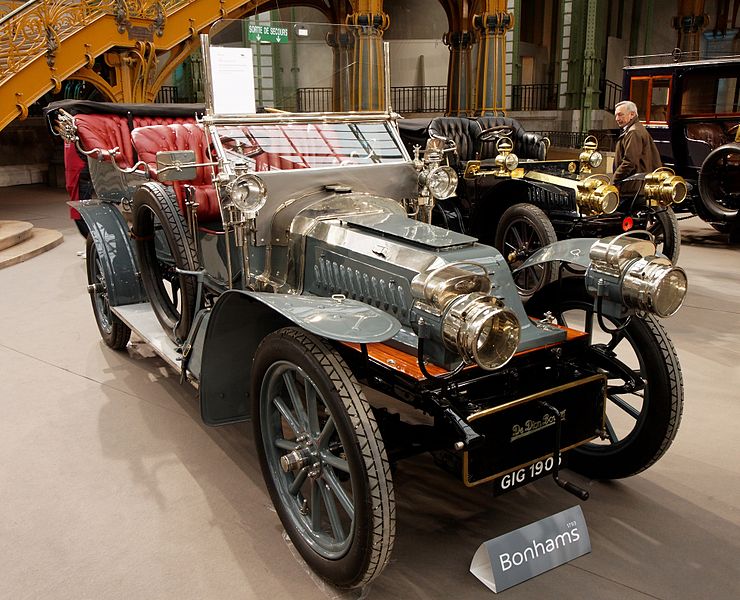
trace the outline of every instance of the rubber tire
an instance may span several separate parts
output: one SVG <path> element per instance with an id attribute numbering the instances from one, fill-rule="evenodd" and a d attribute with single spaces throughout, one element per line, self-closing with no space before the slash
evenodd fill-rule
<path id="1" fill-rule="evenodd" d="M 516 267 L 520 261 L 510 262 L 508 258 L 509 253 L 505 246 L 506 237 L 512 226 L 523 223 L 534 231 L 537 237 L 535 247 L 527 254 L 530 255 L 537 249 L 548 245 L 558 240 L 551 221 L 541 209 L 529 203 L 518 203 L 508 208 L 502 215 L 497 226 L 493 245 L 501 252 L 512 268 Z M 523 299 L 527 299 L 552 280 L 552 267 L 549 263 L 538 267 L 532 267 L 529 271 L 541 267 L 542 279 L 536 286 L 521 287 L 515 277 L 518 292 Z"/>
<path id="2" fill-rule="evenodd" d="M 391 471 L 377 423 L 358 383 L 343 359 L 331 348 L 314 336 L 296 328 L 284 328 L 266 337 L 257 349 L 252 369 L 251 391 L 254 434 L 264 480 L 280 519 L 294 545 L 303 558 L 316 573 L 338 587 L 349 588 L 366 585 L 381 572 L 389 560 L 395 537 L 395 503 Z M 286 361 L 301 368 L 313 382 L 334 421 L 349 467 L 355 518 L 351 543 L 342 556 L 331 560 L 321 555 L 311 547 L 291 519 L 296 509 L 283 503 L 275 477 L 288 477 L 277 465 L 269 463 L 266 452 L 269 438 L 263 435 L 263 422 L 270 414 L 263 405 L 262 390 L 265 376 L 274 364 Z"/>
<path id="3" fill-rule="evenodd" d="M 121 350 L 128 344 L 131 334 L 131 329 L 115 315 L 110 310 L 110 306 L 104 293 L 90 293 L 93 311 L 97 326 L 101 336 L 106 345 L 115 350 Z M 99 284 L 107 287 L 103 271 L 99 262 L 97 247 L 89 234 L 86 240 L 86 266 L 88 285 Z M 105 309 L 101 303 L 107 308 L 106 314 L 101 314 L 101 309 Z"/>
<path id="4" fill-rule="evenodd" d="M 704 220 L 714 220 L 733 223 L 740 220 L 740 210 L 727 208 L 721 204 L 716 196 L 721 195 L 722 189 L 718 190 L 716 186 L 727 182 L 728 174 L 720 172 L 719 165 L 723 158 L 734 156 L 736 160 L 740 159 L 740 144 L 730 143 L 719 147 L 712 151 L 705 159 L 700 170 L 698 178 L 698 196 L 697 200 L 700 204 L 697 211 Z"/>
<path id="5" fill-rule="evenodd" d="M 647 217 L 655 217 L 655 222 L 652 227 L 648 226 L 648 231 L 655 234 L 655 229 L 662 230 L 664 233 L 663 247 L 661 251 L 674 265 L 677 264 L 680 253 L 681 240 L 680 231 L 677 218 L 672 208 L 668 207 L 667 208 L 658 210 Z"/>
<path id="6" fill-rule="evenodd" d="M 165 289 L 160 271 L 161 263 L 157 256 L 154 238 L 154 215 L 161 225 L 170 255 L 178 269 L 193 271 L 199 268 L 195 246 L 184 219 L 179 209 L 173 192 L 160 184 L 149 182 L 136 189 L 133 200 L 133 219 L 132 230 L 134 234 L 137 254 L 141 271 L 142 283 L 156 317 L 169 337 L 176 343 L 182 343 L 186 338 L 190 329 L 196 309 L 197 282 L 193 276 L 181 274 L 177 276 L 181 298 L 179 309 L 173 305 Z"/>
<path id="7" fill-rule="evenodd" d="M 629 434 L 615 444 L 603 445 L 589 443 L 569 451 L 569 468 L 595 479 L 615 479 L 634 475 L 648 468 L 664 455 L 675 437 L 679 427 L 683 409 L 683 384 L 680 364 L 669 336 L 656 318 L 646 314 L 634 314 L 626 328 L 625 342 L 630 343 L 641 364 L 641 371 L 645 375 L 647 387 L 643 403 L 634 427 Z M 563 325 L 562 313 L 566 310 L 579 309 L 589 310 L 593 308 L 593 298 L 586 290 L 581 278 L 563 279 L 562 289 L 556 281 L 536 295 L 527 306 L 528 313 L 533 316 L 540 316 L 550 310 Z M 594 316 L 594 328 L 599 327 Z"/>

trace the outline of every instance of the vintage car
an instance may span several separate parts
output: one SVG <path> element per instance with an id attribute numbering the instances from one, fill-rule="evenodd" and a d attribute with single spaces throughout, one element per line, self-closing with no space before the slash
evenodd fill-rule
<path id="1" fill-rule="evenodd" d="M 670 55 L 628 58 L 624 71 L 624 98 L 634 101 L 638 108 L 638 114 L 658 146 L 663 163 L 685 178 L 691 185 L 689 199 L 683 206 L 714 226 L 718 231 L 729 232 L 734 238 L 740 238 L 740 102 L 738 94 L 740 79 L 740 56 L 695 60 L 677 51 Z"/>
<path id="2" fill-rule="evenodd" d="M 575 237 L 615 235 L 633 229 L 650 231 L 655 237 L 659 250 L 675 264 L 680 252 L 680 233 L 672 206 L 681 202 L 686 196 L 685 181 L 666 168 L 639 178 L 632 191 L 621 195 L 606 175 L 594 173 L 603 161 L 595 136 L 587 136 L 577 160 L 546 160 L 550 141 L 536 133 L 526 132 L 514 118 L 498 117 L 442 117 L 404 120 L 399 123 L 400 134 L 410 152 L 417 146 L 424 148 L 428 139 L 439 139 L 445 143 L 445 159 L 456 171 L 459 181 L 455 196 L 436 203 L 432 223 L 474 236 L 502 252 L 512 268 L 516 269 L 536 250 L 556 241 Z M 545 266 L 518 272 L 516 282 L 521 294 L 528 296 L 548 282 L 552 274 Z"/>
<path id="3" fill-rule="evenodd" d="M 181 114 L 177 108 L 66 102 L 47 108 L 55 130 L 87 155 L 97 198 L 74 203 L 89 226 L 87 267 L 91 304 L 103 341 L 113 349 L 125 349 L 133 330 L 198 390 L 202 420 L 212 426 L 251 420 L 264 480 L 283 526 L 306 563 L 323 578 L 340 587 L 361 587 L 382 573 L 395 539 L 394 463 L 428 451 L 467 486 L 487 485 L 500 494 L 547 475 L 583 500 L 589 493 L 562 475 L 564 464 L 592 478 L 622 478 L 644 470 L 665 454 L 677 431 L 683 407 L 683 385 L 677 355 L 658 318 L 673 314 L 684 301 L 686 274 L 659 255 L 649 234 L 565 240 L 540 249 L 523 266 L 552 265 L 555 280 L 522 304 L 511 269 L 499 251 L 469 236 L 426 223 L 435 199 L 447 197 L 456 186 L 451 168 L 440 164 L 434 142 L 416 161 L 411 159 L 399 138 L 395 116 L 385 112 L 285 113 L 291 99 L 276 95 L 269 112 L 239 113 L 243 106 L 218 103 L 219 90 L 232 93 L 235 83 L 220 87 L 223 66 L 232 79 L 237 64 L 242 72 L 252 24 L 219 21 L 203 40 L 208 94 L 204 116 Z M 327 37 L 334 25 L 269 24 L 302 49 L 287 56 L 303 57 L 302 69 L 332 65 Z M 366 30 L 337 25 L 357 45 L 368 43 Z"/>

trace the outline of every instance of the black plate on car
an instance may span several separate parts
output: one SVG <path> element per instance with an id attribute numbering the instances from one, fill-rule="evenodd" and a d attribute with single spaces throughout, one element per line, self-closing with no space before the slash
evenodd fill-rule
<path id="1" fill-rule="evenodd" d="M 597 436 L 604 426 L 605 390 L 605 379 L 603 375 L 593 375 L 558 386 L 549 390 L 520 398 L 472 415 L 467 419 L 475 431 L 485 436 L 486 442 L 480 447 L 466 452 L 463 457 L 463 478 L 466 485 L 473 486 L 481 483 L 494 481 L 501 492 L 518 487 L 545 475 L 552 471 L 552 464 L 546 460 L 553 455 L 557 426 L 555 417 L 543 407 L 540 401 L 545 401 L 561 413 L 561 431 L 560 450 L 566 451 L 590 440 Z"/>

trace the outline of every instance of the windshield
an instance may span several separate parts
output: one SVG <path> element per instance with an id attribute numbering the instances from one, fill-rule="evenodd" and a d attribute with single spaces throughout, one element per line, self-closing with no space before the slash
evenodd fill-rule
<path id="1" fill-rule="evenodd" d="M 216 130 L 226 157 L 231 162 L 240 163 L 255 171 L 281 170 L 300 168 L 311 168 L 344 165 L 358 165 L 385 162 L 400 162 L 404 160 L 402 152 L 391 132 L 389 122 L 358 122 L 340 123 L 278 123 L 239 125 L 217 125 Z"/>

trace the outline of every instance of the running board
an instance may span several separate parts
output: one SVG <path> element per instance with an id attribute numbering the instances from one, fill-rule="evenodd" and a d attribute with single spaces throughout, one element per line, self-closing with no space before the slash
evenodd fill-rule
<path id="1" fill-rule="evenodd" d="M 178 346 L 167 336 L 155 315 L 150 303 L 133 304 L 111 307 L 112 312 L 151 347 L 162 358 L 180 374 L 182 355 L 178 350 Z"/>

